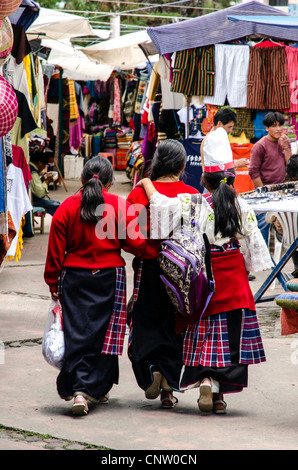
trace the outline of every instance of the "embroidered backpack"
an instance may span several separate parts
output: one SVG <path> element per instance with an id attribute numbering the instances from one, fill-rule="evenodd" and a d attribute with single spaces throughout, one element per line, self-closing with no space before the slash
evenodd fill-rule
<path id="1" fill-rule="evenodd" d="M 160 277 L 164 284 L 168 294 L 176 310 L 185 317 L 189 317 L 195 315 L 201 317 L 206 309 L 214 291 L 214 284 L 211 266 L 211 260 L 210 245 L 207 236 L 201 230 L 198 223 L 198 214 L 200 210 L 202 202 L 202 194 L 193 194 L 191 198 L 190 220 L 187 222 L 183 221 L 181 225 L 174 229 L 169 239 L 162 241 L 160 245 L 159 256 L 159 263 L 162 273 Z"/>

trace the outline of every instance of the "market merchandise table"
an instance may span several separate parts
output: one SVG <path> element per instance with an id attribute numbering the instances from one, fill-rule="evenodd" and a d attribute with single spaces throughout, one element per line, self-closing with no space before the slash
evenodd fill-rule
<path id="1" fill-rule="evenodd" d="M 271 296 L 263 297 L 264 294 L 275 279 L 277 278 L 285 291 L 288 291 L 286 284 L 287 281 L 282 273 L 282 270 L 298 246 L 298 187 L 296 186 L 290 190 L 286 189 L 280 192 L 276 191 L 271 192 L 267 191 L 254 191 L 243 196 L 256 213 L 270 212 L 277 216 L 283 227 L 283 232 L 286 237 L 287 248 L 285 253 L 277 264 L 272 260 L 274 266 L 271 272 L 260 288 L 256 293 L 254 297 L 256 303 L 274 300 L 275 295 Z"/>

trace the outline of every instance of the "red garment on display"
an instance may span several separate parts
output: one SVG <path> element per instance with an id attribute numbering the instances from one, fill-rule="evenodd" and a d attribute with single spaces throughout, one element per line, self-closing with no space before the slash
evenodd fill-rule
<path id="1" fill-rule="evenodd" d="M 276 47 L 285 46 L 285 44 L 278 42 L 274 42 L 269 40 L 265 40 L 255 45 L 254 47 Z"/>
<path id="2" fill-rule="evenodd" d="M 249 175 L 248 167 L 243 167 L 239 168 L 235 168 L 236 176 L 234 184 L 234 187 L 238 194 L 254 190 L 254 185 Z M 238 160 L 244 158 L 250 160 L 251 154 L 251 150 L 254 144 L 248 143 L 242 143 L 244 144 L 236 143 L 230 143 L 233 155 L 233 160 Z"/>
<path id="3" fill-rule="evenodd" d="M 26 187 L 30 180 L 31 182 L 32 176 L 29 167 L 29 166 L 26 160 L 25 154 L 22 148 L 18 146 L 12 144 L 12 152 L 13 164 L 17 167 L 22 169 L 24 180 Z"/>

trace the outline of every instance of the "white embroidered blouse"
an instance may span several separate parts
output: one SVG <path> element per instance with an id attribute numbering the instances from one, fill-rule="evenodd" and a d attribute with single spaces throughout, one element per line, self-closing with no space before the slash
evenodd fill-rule
<path id="1" fill-rule="evenodd" d="M 242 235 L 237 236 L 241 244 L 241 248 L 244 256 L 246 270 L 250 272 L 256 272 L 272 268 L 272 260 L 266 244 L 257 224 L 257 220 L 254 211 L 242 197 L 238 196 L 238 201 L 241 213 L 241 225 Z M 151 230 L 150 237 L 156 239 L 166 239 L 173 228 L 179 224 L 182 218 L 187 221 L 190 219 L 190 194 L 180 194 L 174 198 L 170 198 L 155 191 L 150 200 L 150 220 Z M 229 242 L 229 238 L 223 237 L 220 233 L 214 234 L 214 212 L 212 208 L 203 196 L 200 208 L 196 212 L 196 219 L 202 231 L 205 232 L 209 240 L 210 244 L 221 246 Z"/>

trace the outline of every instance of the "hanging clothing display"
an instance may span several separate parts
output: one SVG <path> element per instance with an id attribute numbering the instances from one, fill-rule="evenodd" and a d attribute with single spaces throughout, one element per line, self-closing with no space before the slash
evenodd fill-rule
<path id="1" fill-rule="evenodd" d="M 247 87 L 247 108 L 254 109 L 262 109 L 285 110 L 290 108 L 290 97 L 287 60 L 285 48 L 282 46 L 276 47 L 250 47 L 250 56 Z"/>
<path id="2" fill-rule="evenodd" d="M 215 80 L 214 93 L 208 95 L 214 95 L 212 96 L 205 97 L 205 103 L 224 106 L 226 99 L 227 99 L 230 106 L 237 108 L 246 107 L 247 97 L 247 80 L 250 54 L 249 56 L 249 45 L 237 45 L 215 44 Z"/>
<path id="3" fill-rule="evenodd" d="M 235 109 L 235 110 L 237 117 L 237 123 L 235 124 L 231 133 L 232 136 L 237 137 L 239 137 L 243 131 L 248 139 L 253 139 L 254 137 L 254 125 L 252 119 L 252 114 L 251 110 L 247 109 Z"/>
<path id="4" fill-rule="evenodd" d="M 24 181 L 27 188 L 29 182 L 31 181 L 32 177 L 28 164 L 25 157 L 25 154 L 22 148 L 18 146 L 12 145 L 12 162 L 14 166 L 19 168 L 22 170 Z"/>
<path id="5" fill-rule="evenodd" d="M 17 90 L 15 91 L 17 97 L 18 105 L 18 113 L 16 121 L 11 131 L 11 136 L 12 144 L 22 147 L 24 151 L 26 157 L 27 163 L 29 160 L 29 149 L 28 140 L 26 134 L 36 129 L 37 125 L 34 119 L 27 100 L 24 94 Z"/>
<path id="6" fill-rule="evenodd" d="M 288 76 L 290 91 L 290 106 L 288 110 L 289 113 L 298 113 L 298 49 L 294 47 L 287 46 L 285 47 L 286 53 L 288 72 Z"/>
<path id="7" fill-rule="evenodd" d="M 211 96 L 214 94 L 215 64 L 215 57 L 214 46 L 208 46 L 204 47 L 191 49 L 176 52 L 173 68 L 173 75 L 171 87 L 171 91 L 185 94 L 187 96 L 199 96 L 204 95 Z"/>
<path id="8" fill-rule="evenodd" d="M 235 168 L 236 176 L 234 184 L 234 187 L 238 194 L 254 190 L 254 185 L 249 175 L 248 167 L 242 167 L 240 168 Z M 238 160 L 244 158 L 250 160 L 251 152 L 252 147 L 253 149 L 253 144 L 249 143 L 239 144 L 241 143 L 230 143 L 233 155 L 233 161 Z"/>
<path id="9" fill-rule="evenodd" d="M 186 151 L 187 155 L 187 161 L 186 166 L 184 172 L 183 180 L 186 184 L 191 186 L 197 189 L 202 193 L 204 192 L 204 186 L 202 180 L 202 168 L 201 155 L 200 151 L 202 139 L 189 138 L 183 140 L 182 143 Z"/>
<path id="10" fill-rule="evenodd" d="M 16 254 L 19 231 L 21 227 L 22 218 L 28 211 L 32 210 L 32 206 L 30 201 L 28 195 L 23 176 L 22 170 L 12 164 L 9 164 L 7 172 L 7 207 L 11 215 L 16 231 L 16 235 L 12 241 L 11 245 L 7 253 L 8 256 L 15 256 Z"/>
<path id="11" fill-rule="evenodd" d="M 160 80 L 161 89 L 162 97 L 162 110 L 172 110 L 170 109 L 176 110 L 181 109 L 185 104 L 185 98 L 182 92 L 172 89 L 170 75 L 170 62 L 166 57 L 161 57 L 157 64 L 156 72 L 159 74 Z"/>
<path id="12" fill-rule="evenodd" d="M 8 210 L 7 216 L 8 234 L 1 234 L 0 232 L 0 267 L 4 260 L 10 247 L 12 242 L 16 235 L 16 231 L 10 214 Z"/>

